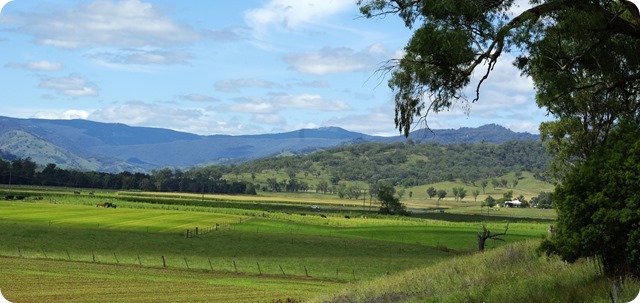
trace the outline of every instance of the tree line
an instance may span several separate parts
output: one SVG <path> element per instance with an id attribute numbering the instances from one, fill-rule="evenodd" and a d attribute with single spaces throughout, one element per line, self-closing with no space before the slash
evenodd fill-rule
<path id="1" fill-rule="evenodd" d="M 151 174 L 123 172 L 116 174 L 91 171 L 81 171 L 73 169 L 63 169 L 52 163 L 47 164 L 43 169 L 39 170 L 37 164 L 29 158 L 24 159 L 4 160 L 0 159 L 0 183 L 15 185 L 58 186 L 81 188 L 91 188 L 121 190 L 134 190 L 171 192 L 242 194 L 257 194 L 254 185 L 250 182 L 245 181 L 229 180 L 222 178 L 226 170 L 222 167 L 193 168 L 185 171 L 166 168 L 158 170 L 152 170 Z"/>

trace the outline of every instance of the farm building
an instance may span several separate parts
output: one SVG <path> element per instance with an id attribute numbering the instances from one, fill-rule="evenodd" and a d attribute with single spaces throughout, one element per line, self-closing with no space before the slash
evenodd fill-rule
<path id="1" fill-rule="evenodd" d="M 506 201 L 504 204 L 505 207 L 520 207 L 522 203 L 521 201 L 517 200 L 514 200 L 510 201 Z"/>

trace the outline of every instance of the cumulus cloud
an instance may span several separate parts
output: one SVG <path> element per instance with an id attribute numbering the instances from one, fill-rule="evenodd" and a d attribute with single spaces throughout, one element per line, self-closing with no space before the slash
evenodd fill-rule
<path id="1" fill-rule="evenodd" d="M 338 126 L 351 131 L 359 132 L 371 135 L 388 136 L 392 136 L 399 135 L 399 132 L 394 128 L 393 105 L 389 103 L 390 104 L 385 104 L 361 113 L 347 115 L 339 117 L 334 117 L 322 122 L 322 126 Z"/>
<path id="2" fill-rule="evenodd" d="M 254 115 L 253 116 L 252 121 L 259 123 L 267 124 L 272 125 L 284 125 L 286 124 L 286 120 L 280 115 L 276 114 L 256 114 Z"/>
<path id="3" fill-rule="evenodd" d="M 99 61 L 111 64 L 133 65 L 184 65 L 188 64 L 188 61 L 194 58 L 194 56 L 185 52 L 150 50 L 127 49 L 116 52 L 100 52 L 89 55 L 90 58 Z"/>
<path id="4" fill-rule="evenodd" d="M 73 109 L 68 110 L 48 110 L 45 112 L 40 111 L 33 114 L 31 118 L 44 119 L 61 119 L 65 120 L 74 119 L 86 119 L 90 116 L 90 111 L 85 110 Z"/>
<path id="5" fill-rule="evenodd" d="M 284 61 L 288 64 L 290 68 L 304 74 L 321 75 L 360 71 L 370 70 L 375 67 L 385 59 L 385 52 L 380 45 L 374 45 L 365 50 L 357 51 L 347 47 L 324 47 L 318 51 L 290 54 L 284 57 Z"/>
<path id="6" fill-rule="evenodd" d="M 248 28 L 244 27 L 229 27 L 222 29 L 216 29 L 208 30 L 203 33 L 206 37 L 218 42 L 233 42 L 245 40 L 247 36 Z"/>
<path id="7" fill-rule="evenodd" d="M 41 80 L 39 87 L 53 90 L 60 94 L 75 97 L 96 97 L 98 94 L 98 89 L 95 85 L 88 82 L 82 77 L 78 75 L 73 74 L 66 77 L 62 77 L 48 78 Z"/>
<path id="8" fill-rule="evenodd" d="M 183 95 L 179 96 L 179 98 L 184 100 L 196 102 L 214 102 L 218 101 L 217 99 L 208 95 L 206 95 L 193 93 L 191 94 Z"/>
<path id="9" fill-rule="evenodd" d="M 38 61 L 30 61 L 24 64 L 14 63 L 10 63 L 5 65 L 5 67 L 12 68 L 25 69 L 35 71 L 44 71 L 48 72 L 61 70 L 64 67 L 61 63 L 44 60 Z"/>
<path id="10" fill-rule="evenodd" d="M 139 0 L 124 0 L 116 2 L 101 0 L 97 0 L 87 3 L 83 2 L 77 7 L 62 10 L 43 13 L 25 14 L 24 26 L 20 30 L 35 37 L 36 41 L 41 44 L 70 49 L 88 46 L 125 47 L 165 47 L 190 43 L 200 38 L 198 34 L 188 27 L 177 23 L 157 9 L 150 3 L 146 3 Z"/>
<path id="11" fill-rule="evenodd" d="M 230 80 L 225 80 L 214 83 L 214 88 L 218 91 L 228 93 L 238 93 L 247 88 L 260 88 L 269 89 L 281 87 L 277 83 L 265 80 L 257 79 L 232 79 Z"/>
<path id="12" fill-rule="evenodd" d="M 281 28 L 288 30 L 294 30 L 305 24 L 312 22 L 319 22 L 332 15 L 346 11 L 354 7 L 354 0 L 348 0 L 318 1 L 314 0 L 272 0 L 262 7 L 256 9 L 252 9 L 245 12 L 245 21 L 251 28 L 257 31 L 262 31 L 275 26 Z"/>
<path id="13" fill-rule="evenodd" d="M 327 99 L 315 94 L 300 94 L 296 95 L 282 94 L 276 94 L 267 99 L 259 98 L 240 98 L 236 99 L 235 104 L 221 107 L 222 109 L 241 113 L 272 114 L 284 110 L 301 110 L 324 111 L 328 112 L 349 110 L 351 107 L 346 103 L 340 100 Z"/>
<path id="14" fill-rule="evenodd" d="M 184 106 L 138 101 L 129 101 L 93 111 L 87 118 L 91 120 L 110 123 L 124 123 L 128 125 L 165 128 L 203 135 L 220 134 L 238 134 L 261 133 L 262 129 L 251 124 L 245 123 L 244 120 L 225 114 L 223 118 L 215 118 L 216 113 L 204 108 L 185 108 Z"/>

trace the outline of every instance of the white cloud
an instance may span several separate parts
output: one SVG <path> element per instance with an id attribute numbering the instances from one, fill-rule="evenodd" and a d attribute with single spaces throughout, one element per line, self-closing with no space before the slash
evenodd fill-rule
<path id="1" fill-rule="evenodd" d="M 48 78 L 41 80 L 39 87 L 53 90 L 61 94 L 74 97 L 94 97 L 98 95 L 98 88 L 94 85 L 88 82 L 83 78 L 81 76 L 72 74 L 66 77 Z"/>
<path id="2" fill-rule="evenodd" d="M 346 103 L 340 100 L 334 100 L 323 98 L 322 96 L 315 94 L 301 94 L 299 95 L 278 95 L 273 97 L 273 102 L 277 108 L 284 109 L 316 110 L 323 111 L 340 111 L 349 110 L 351 107 Z"/>
<path id="3" fill-rule="evenodd" d="M 77 48 L 87 46 L 127 47 L 164 47 L 185 44 L 199 39 L 199 35 L 188 27 L 176 23 L 152 5 L 138 0 L 124 0 L 117 2 L 102 0 L 98 0 L 88 3 L 82 3 L 78 7 L 38 14 L 27 14 L 21 31 L 33 35 L 38 43 L 49 45 L 59 48 Z"/>
<path id="4" fill-rule="evenodd" d="M 48 110 L 45 112 L 40 111 L 33 114 L 31 118 L 44 119 L 61 119 L 65 120 L 74 119 L 86 119 L 90 116 L 90 111 L 84 110 L 73 109 L 69 110 Z"/>
<path id="5" fill-rule="evenodd" d="M 141 65 L 183 65 L 188 64 L 188 61 L 194 58 L 194 56 L 185 52 L 171 51 L 148 50 L 132 49 L 126 49 L 115 52 L 100 52 L 89 55 L 91 59 L 97 60 L 106 63 L 111 64 L 132 65 L 130 64 Z"/>
<path id="6" fill-rule="evenodd" d="M 249 10 L 245 12 L 245 22 L 255 31 L 264 31 L 273 26 L 287 30 L 294 30 L 306 24 L 313 22 L 320 22 L 332 15 L 347 11 L 355 6 L 354 0 L 334 0 L 330 1 L 302 0 L 272 0 L 261 8 Z"/>
<path id="7" fill-rule="evenodd" d="M 13 68 L 24 69 L 35 71 L 48 71 L 48 72 L 61 70 L 64 67 L 61 63 L 44 60 L 38 61 L 30 61 L 25 64 L 11 63 L 5 65 L 5 67 Z"/>
<path id="8" fill-rule="evenodd" d="M 325 47 L 315 52 L 308 52 L 291 54 L 284 57 L 285 62 L 289 64 L 290 68 L 304 74 L 321 75 L 359 71 L 363 71 L 375 69 L 385 58 L 386 52 L 380 45 L 373 45 L 367 49 L 359 52 L 347 47 Z"/>
<path id="9" fill-rule="evenodd" d="M 399 131 L 395 130 L 392 104 L 389 103 L 362 113 L 332 118 L 322 122 L 322 126 L 337 126 L 352 131 L 359 132 L 371 135 L 388 136 L 394 136 L 399 135 Z"/>
<path id="10" fill-rule="evenodd" d="M 278 88 L 281 86 L 276 83 L 270 81 L 258 79 L 233 79 L 231 80 L 225 80 L 214 83 L 214 88 L 218 91 L 228 93 L 238 93 L 247 88 L 262 88 L 267 89 Z"/>
<path id="11" fill-rule="evenodd" d="M 227 114 L 221 119 L 215 117 L 215 113 L 207 109 L 199 108 L 193 109 L 178 105 L 172 106 L 165 104 L 144 102 L 140 101 L 131 101 L 100 109 L 92 112 L 87 118 L 91 120 L 110 123 L 123 123 L 128 125 L 165 128 L 203 135 L 222 134 L 241 134 L 260 133 L 263 129 L 245 122 Z"/>
<path id="12" fill-rule="evenodd" d="M 255 114 L 252 119 L 254 122 L 272 125 L 284 125 L 286 124 L 286 120 L 281 116 L 276 114 Z"/>
<path id="13" fill-rule="evenodd" d="M 181 99 L 196 102 L 214 102 L 218 101 L 217 99 L 208 95 L 207 95 L 192 93 L 193 94 L 182 95 L 178 97 Z"/>
<path id="14" fill-rule="evenodd" d="M 278 108 L 272 102 L 264 100 L 257 98 L 238 98 L 234 105 L 224 107 L 224 109 L 234 112 L 245 113 L 260 113 L 264 114 L 277 112 Z"/>
<path id="15" fill-rule="evenodd" d="M 221 106 L 220 109 L 241 113 L 273 114 L 283 110 L 299 110 L 322 111 L 343 111 L 351 108 L 348 104 L 340 100 L 326 99 L 319 95 L 311 94 L 301 94 L 297 95 L 281 94 L 275 94 L 268 99 L 258 98 L 239 98 L 235 100 L 235 104 L 228 106 Z"/>
<path id="16" fill-rule="evenodd" d="M 62 64 L 60 63 L 43 60 L 39 61 L 34 61 L 28 62 L 26 66 L 27 68 L 32 70 L 47 71 L 56 71 L 61 69 L 62 68 Z"/>

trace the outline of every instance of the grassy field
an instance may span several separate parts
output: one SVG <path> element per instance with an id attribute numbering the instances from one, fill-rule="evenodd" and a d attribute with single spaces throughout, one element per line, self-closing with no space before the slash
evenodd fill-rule
<path id="1" fill-rule="evenodd" d="M 121 266 L 81 262 L 71 262 L 67 261 L 0 257 L 0 286 L 3 294 L 9 301 L 17 303 L 34 302 L 197 302 L 276 302 L 280 300 L 285 303 L 287 299 L 305 300 L 319 294 L 334 292 L 344 287 L 341 283 L 300 278 L 273 276 L 255 276 L 224 273 L 174 269 L 163 269 L 138 266 Z"/>
<path id="2" fill-rule="evenodd" d="M 307 276 L 324 279 L 353 280 L 369 279 L 383 274 L 398 272 L 412 267 L 411 261 L 428 264 L 440 261 L 451 256 L 447 249 L 466 251 L 475 249 L 475 233 L 479 227 L 476 223 L 455 223 L 430 220 L 398 218 L 380 219 L 347 218 L 329 215 L 326 219 L 314 214 L 305 215 L 261 212 L 244 214 L 214 213 L 194 211 L 124 208 L 108 209 L 79 205 L 41 203 L 3 202 L 0 206 L 0 237 L 4 240 L 0 245 L 0 255 L 64 259 L 109 263 L 138 264 L 161 267 L 163 255 L 168 267 L 207 269 L 255 274 L 265 273 Z M 512 223 L 507 240 L 512 241 L 539 236 L 545 233 L 545 225 L 538 223 Z M 193 231 L 197 226 L 202 231 L 215 230 L 192 238 L 185 238 L 186 228 Z M 503 228 L 504 223 L 495 223 L 494 228 Z"/>
<path id="3" fill-rule="evenodd" d="M 471 203 L 445 201 L 445 213 L 417 209 L 412 217 L 385 217 L 361 208 L 361 201 L 351 204 L 339 199 L 321 199 L 316 195 L 295 194 L 278 196 L 236 196 L 96 191 L 92 196 L 87 193 L 72 194 L 70 189 L 15 187 L 0 194 L 22 194 L 29 197 L 22 201 L 0 201 L 0 289 L 7 298 L 16 302 L 111 302 L 110 297 L 118 297 L 121 302 L 153 302 L 170 296 L 176 302 L 283 302 L 288 299 L 303 300 L 335 293 L 351 284 L 368 285 L 380 277 L 396 278 L 417 267 L 434 268 L 460 258 L 477 258 L 468 254 L 476 250 L 476 233 L 484 220 L 491 230 L 502 231 L 509 224 L 505 242 L 487 242 L 490 249 L 545 236 L 548 225 L 553 223 L 555 212 L 551 210 L 503 209 L 491 212 L 489 216 Z M 113 201 L 119 208 L 97 208 L 94 204 Z M 185 237 L 188 228 L 192 233 L 197 226 L 200 234 L 190 238 Z M 92 291 L 82 292 L 82 284 Z"/>
<path id="4" fill-rule="evenodd" d="M 380 302 L 542 302 L 611 302 L 610 294 L 613 282 L 600 276 L 596 264 L 584 260 L 574 264 L 567 264 L 556 258 L 549 258 L 538 256 L 535 251 L 540 242 L 528 240 L 512 244 L 480 254 L 453 258 L 436 264 L 408 271 L 389 277 L 385 277 L 348 286 L 346 290 L 312 299 L 311 302 L 335 303 Z M 617 292 L 618 302 L 629 302 L 637 296 L 640 288 L 640 280 L 625 280 Z"/>

